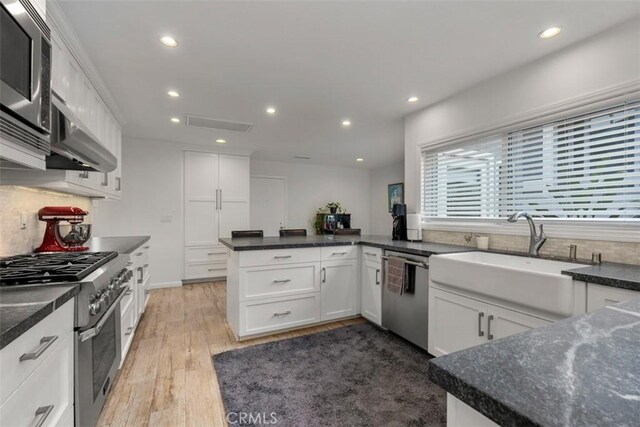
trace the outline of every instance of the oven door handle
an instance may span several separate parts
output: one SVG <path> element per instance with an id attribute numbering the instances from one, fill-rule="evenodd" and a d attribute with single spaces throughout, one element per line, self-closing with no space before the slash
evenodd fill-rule
<path id="1" fill-rule="evenodd" d="M 414 266 L 421 268 L 428 269 L 429 267 L 427 263 L 414 261 L 407 258 L 400 257 L 396 257 L 403 259 L 406 264 Z M 389 256 L 380 256 L 383 261 L 384 264 L 384 260 L 389 260 Z"/>
<path id="2" fill-rule="evenodd" d="M 124 290 L 120 294 L 105 313 L 98 323 L 93 327 L 85 331 L 79 333 L 79 339 L 81 343 L 99 334 L 101 330 L 104 325 L 108 320 L 111 315 L 116 309 L 121 301 L 124 297 L 127 289 L 122 289 Z"/>

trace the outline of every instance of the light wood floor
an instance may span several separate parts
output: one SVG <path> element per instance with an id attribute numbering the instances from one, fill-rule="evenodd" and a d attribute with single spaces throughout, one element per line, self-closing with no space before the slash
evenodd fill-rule
<path id="1" fill-rule="evenodd" d="M 364 321 L 361 318 L 314 327 L 238 343 L 226 323 L 226 282 L 214 282 L 152 291 L 147 307 L 136 332 L 133 343 L 100 417 L 98 425 L 103 426 L 226 426 L 224 409 L 216 376 L 211 360 L 212 355 L 229 350 L 271 341 L 309 334 Z"/>

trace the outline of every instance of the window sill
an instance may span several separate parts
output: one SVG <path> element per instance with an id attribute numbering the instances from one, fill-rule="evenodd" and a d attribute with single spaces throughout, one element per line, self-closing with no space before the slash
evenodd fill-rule
<path id="1" fill-rule="evenodd" d="M 640 242 L 640 220 L 622 221 L 592 221 L 586 220 L 574 221 L 568 220 L 538 219 L 533 218 L 536 225 L 544 224 L 544 231 L 548 238 L 567 238 L 572 239 L 629 242 Z M 423 219 L 422 224 L 423 228 L 427 230 L 442 231 L 467 232 L 507 235 L 517 235 L 530 236 L 527 220 L 521 219 L 516 223 L 510 223 L 505 219 L 492 220 L 488 219 Z"/>

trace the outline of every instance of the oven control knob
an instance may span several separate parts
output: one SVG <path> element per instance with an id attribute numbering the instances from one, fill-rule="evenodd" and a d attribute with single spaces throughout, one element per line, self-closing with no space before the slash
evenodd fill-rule
<path id="1" fill-rule="evenodd" d="M 101 305 L 99 301 L 97 301 L 90 304 L 89 305 L 89 312 L 91 316 L 93 316 L 97 314 L 101 311 Z"/>

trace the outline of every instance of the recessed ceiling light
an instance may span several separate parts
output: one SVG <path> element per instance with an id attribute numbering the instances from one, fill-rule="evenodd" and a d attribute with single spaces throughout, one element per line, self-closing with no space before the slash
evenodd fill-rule
<path id="1" fill-rule="evenodd" d="M 356 161 L 358 162 L 362 162 L 365 160 L 362 158 L 356 158 Z"/>
<path id="2" fill-rule="evenodd" d="M 270 107 L 266 108 L 266 113 L 270 114 L 274 114 L 276 113 L 276 109 L 273 107 Z"/>
<path id="3" fill-rule="evenodd" d="M 220 144 L 225 144 L 227 141 L 224 139 L 217 139 L 216 142 Z"/>
<path id="4" fill-rule="evenodd" d="M 561 28 L 559 27 L 551 27 L 546 29 L 539 33 L 539 38 L 546 39 L 551 38 L 556 36 L 561 32 Z"/>
<path id="5" fill-rule="evenodd" d="M 175 123 L 179 123 L 180 121 L 181 120 L 177 117 L 173 117 L 169 120 L 171 120 L 171 122 Z"/>
<path id="6" fill-rule="evenodd" d="M 178 44 L 177 40 L 172 37 L 168 36 L 164 36 L 160 38 L 161 43 L 168 47 L 176 47 Z"/>
<path id="7" fill-rule="evenodd" d="M 416 96 L 411 96 L 406 100 L 411 103 L 417 102 L 419 98 Z"/>
<path id="8" fill-rule="evenodd" d="M 176 98 L 180 96 L 180 93 L 176 91 L 172 90 L 171 90 L 166 93 L 171 97 Z"/>
<path id="9" fill-rule="evenodd" d="M 351 125 L 351 121 L 349 120 L 343 120 L 341 124 L 343 125 L 341 126 L 347 127 Z"/>

